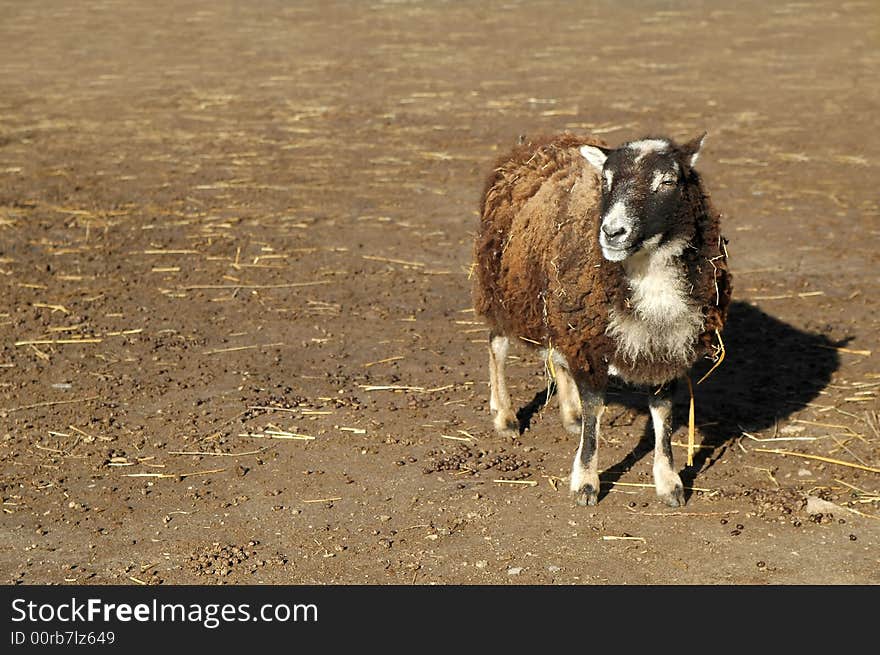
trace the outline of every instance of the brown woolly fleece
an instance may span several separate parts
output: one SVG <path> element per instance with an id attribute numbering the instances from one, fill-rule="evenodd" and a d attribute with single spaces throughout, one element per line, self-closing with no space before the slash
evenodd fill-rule
<path id="1" fill-rule="evenodd" d="M 475 282 L 473 292 L 475 312 L 485 318 L 493 334 L 503 334 L 533 345 L 553 348 L 565 357 L 574 375 L 596 388 L 604 388 L 617 345 L 606 333 L 611 308 L 620 316 L 632 313 L 629 307 L 630 290 L 621 262 L 610 262 L 602 256 L 599 241 L 600 175 L 578 151 L 584 145 L 608 146 L 594 137 L 563 134 L 534 140 L 514 148 L 509 155 L 500 159 L 488 179 L 481 203 L 481 221 L 475 244 Z M 691 297 L 705 317 L 704 330 L 695 346 L 695 354 L 709 353 L 726 319 L 732 289 L 720 227 L 720 214 L 714 210 L 695 170 L 687 168 L 682 206 L 671 231 L 689 243 L 680 259 L 692 288 Z M 637 361 L 631 364 L 632 379 L 666 382 L 683 375 L 693 362 L 685 365 L 651 361 Z"/>

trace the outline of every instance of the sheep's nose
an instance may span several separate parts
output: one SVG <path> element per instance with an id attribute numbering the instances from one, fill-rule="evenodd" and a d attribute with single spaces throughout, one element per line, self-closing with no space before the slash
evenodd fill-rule
<path id="1" fill-rule="evenodd" d="M 622 240 L 627 235 L 627 229 L 622 226 L 615 226 L 603 225 L 602 230 L 607 240 L 612 241 Z"/>

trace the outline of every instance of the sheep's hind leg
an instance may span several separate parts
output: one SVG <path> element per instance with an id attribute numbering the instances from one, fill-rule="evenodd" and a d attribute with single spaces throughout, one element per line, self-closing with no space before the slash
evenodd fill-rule
<path id="1" fill-rule="evenodd" d="M 580 399 L 575 381 L 567 367 L 561 365 L 557 362 L 555 368 L 555 375 L 561 420 L 565 428 L 573 434 L 580 435 L 582 429 Z"/>
<path id="2" fill-rule="evenodd" d="M 515 437 L 519 435 L 519 422 L 511 407 L 511 402 L 506 381 L 505 366 L 509 345 L 509 340 L 506 336 L 493 332 L 490 336 L 489 359 L 490 385 L 490 408 L 494 416 L 493 422 L 496 431 L 503 435 Z"/>
<path id="3" fill-rule="evenodd" d="M 600 419 L 604 409 L 604 391 L 592 389 L 587 385 L 579 382 L 578 389 L 580 394 L 582 418 L 581 423 L 581 437 L 579 446 L 573 462 L 570 480 L 570 490 L 574 497 L 577 504 L 583 506 L 597 504 L 600 485 L 598 473 L 598 443 Z"/>
<path id="4" fill-rule="evenodd" d="M 678 383 L 674 381 L 659 392 L 650 396 L 649 404 L 655 437 L 653 473 L 657 495 L 663 502 L 672 507 L 683 506 L 685 502 L 683 486 L 679 475 L 673 468 L 673 455 L 671 445 L 672 430 L 671 419 L 674 391 Z"/>

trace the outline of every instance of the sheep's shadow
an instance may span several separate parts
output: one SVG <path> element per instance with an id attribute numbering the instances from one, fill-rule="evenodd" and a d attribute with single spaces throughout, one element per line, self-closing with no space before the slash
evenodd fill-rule
<path id="1" fill-rule="evenodd" d="M 697 420 L 702 438 L 701 447 L 695 452 L 693 466 L 682 466 L 682 453 L 675 454 L 684 487 L 691 487 L 700 472 L 707 470 L 742 431 L 765 429 L 801 409 L 814 400 L 830 381 L 840 362 L 836 348 L 845 344 L 833 342 L 823 335 L 804 332 L 765 313 L 752 305 L 740 301 L 731 303 L 728 321 L 723 334 L 726 350 L 725 362 L 695 389 Z M 653 431 L 649 420 L 641 439 L 623 459 L 607 468 L 600 476 L 603 483 L 600 498 L 643 457 L 653 450 Z M 609 402 L 647 412 L 647 394 L 626 388 L 612 388 Z M 675 438 L 680 440 L 680 428 L 687 422 L 687 388 L 679 384 L 674 416 Z M 533 416 L 546 403 L 547 393 L 545 389 L 518 413 L 522 429 L 528 428 Z M 709 369 L 711 362 L 698 363 L 691 375 L 695 382 Z"/>

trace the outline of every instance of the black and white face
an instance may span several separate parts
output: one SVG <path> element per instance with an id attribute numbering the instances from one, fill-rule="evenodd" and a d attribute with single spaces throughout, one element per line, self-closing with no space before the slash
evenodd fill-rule
<path id="1" fill-rule="evenodd" d="M 674 219 L 681 198 L 685 169 L 693 166 L 697 160 L 704 135 L 680 147 L 666 139 L 646 139 L 628 142 L 614 150 L 584 145 L 580 151 L 587 161 L 599 172 L 601 183 L 600 225 L 599 238 L 603 256 L 609 261 L 622 261 L 643 249 L 655 248 L 662 243 Z"/>

